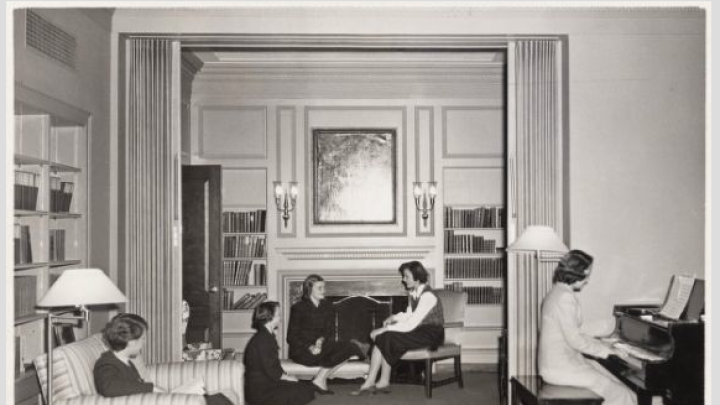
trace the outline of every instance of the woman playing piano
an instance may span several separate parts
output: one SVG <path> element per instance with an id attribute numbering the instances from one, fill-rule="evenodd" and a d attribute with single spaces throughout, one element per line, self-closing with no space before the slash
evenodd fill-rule
<path id="1" fill-rule="evenodd" d="M 588 282 L 593 261 L 593 257 L 580 250 L 571 250 L 560 261 L 554 273 L 553 287 L 543 301 L 542 310 L 542 320 L 538 353 L 539 371 L 545 382 L 552 384 L 583 387 L 591 390 L 604 398 L 603 405 L 636 405 L 636 396 L 601 365 L 583 356 L 585 354 L 599 358 L 606 358 L 611 355 L 625 356 L 618 351 L 593 337 L 581 332 L 582 314 L 580 306 L 575 294 L 580 291 Z"/>

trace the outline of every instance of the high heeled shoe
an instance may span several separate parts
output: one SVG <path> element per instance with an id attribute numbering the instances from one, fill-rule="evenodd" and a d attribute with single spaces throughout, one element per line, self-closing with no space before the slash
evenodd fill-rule
<path id="1" fill-rule="evenodd" d="M 328 389 L 324 389 L 316 385 L 315 383 L 311 382 L 310 383 L 313 389 L 317 394 L 322 395 L 333 395 L 336 393 L 333 391 Z"/>
<path id="2" fill-rule="evenodd" d="M 376 388 L 373 386 L 366 388 L 360 388 L 359 390 L 350 392 L 349 395 L 354 396 L 366 396 L 375 395 L 376 393 Z"/>

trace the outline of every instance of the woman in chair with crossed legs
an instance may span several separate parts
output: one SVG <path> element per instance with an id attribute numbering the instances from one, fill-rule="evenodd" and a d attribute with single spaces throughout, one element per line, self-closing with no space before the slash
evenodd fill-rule
<path id="1" fill-rule="evenodd" d="M 427 347 L 438 347 L 444 342 L 444 321 L 442 304 L 440 300 L 428 285 L 428 272 L 420 262 L 416 261 L 402 263 L 398 270 L 402 277 L 402 282 L 409 293 L 409 303 L 406 311 L 392 315 L 384 323 L 384 327 L 371 331 L 371 337 L 375 342 L 371 357 L 370 371 L 367 378 L 358 391 L 352 391 L 349 395 L 372 395 L 377 392 L 389 393 L 390 375 L 392 368 L 407 351 Z M 380 379 L 376 382 L 379 371 Z"/>

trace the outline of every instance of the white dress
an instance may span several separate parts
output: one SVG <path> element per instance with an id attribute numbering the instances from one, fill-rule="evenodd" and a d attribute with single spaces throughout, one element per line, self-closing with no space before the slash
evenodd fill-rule
<path id="1" fill-rule="evenodd" d="M 636 405 L 636 398 L 632 391 L 619 381 L 601 365 L 584 357 L 582 353 L 601 358 L 606 358 L 612 353 L 609 347 L 596 339 L 581 332 L 582 314 L 579 303 L 571 286 L 557 282 L 542 303 L 542 319 L 538 355 L 539 372 L 545 381 L 551 384 L 583 387 L 591 390 L 604 398 L 603 405 Z"/>

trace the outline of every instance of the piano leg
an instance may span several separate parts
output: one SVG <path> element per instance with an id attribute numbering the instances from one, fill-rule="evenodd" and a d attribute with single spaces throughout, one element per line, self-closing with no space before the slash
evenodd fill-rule
<path id="1" fill-rule="evenodd" d="M 638 405 L 652 405 L 652 400 L 653 396 L 645 392 L 639 392 L 637 393 Z"/>

